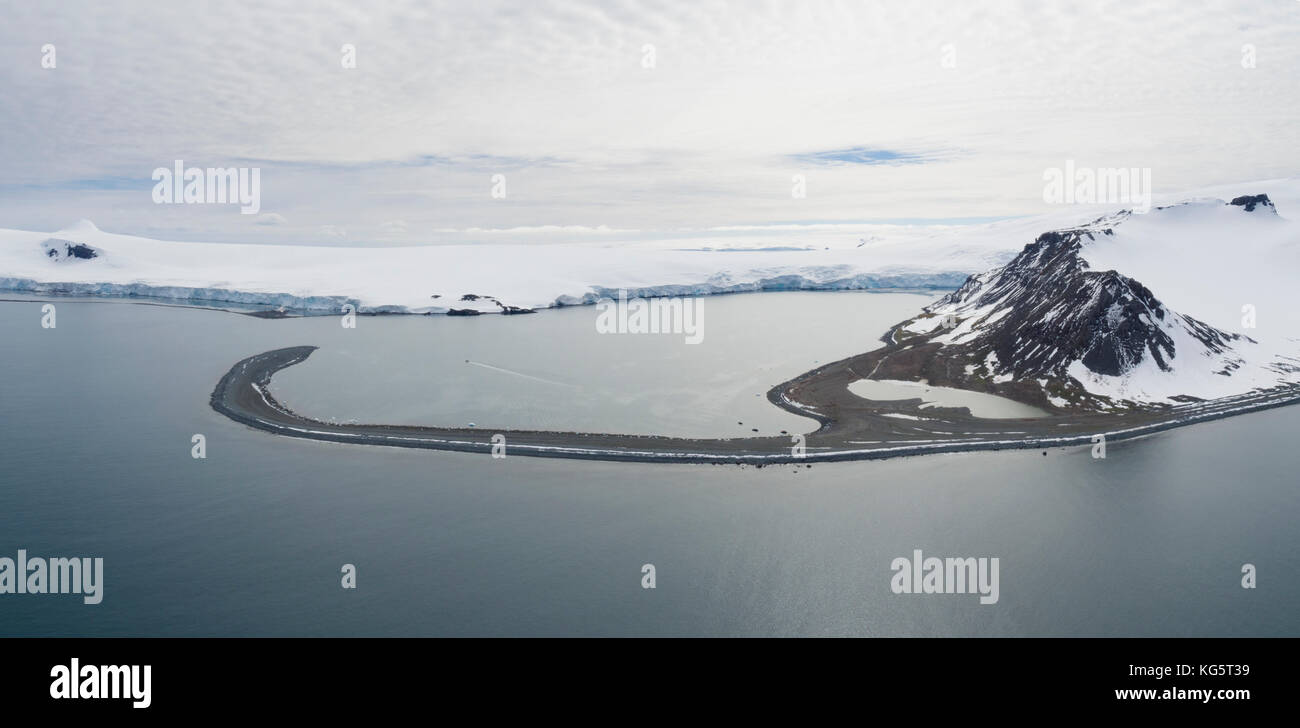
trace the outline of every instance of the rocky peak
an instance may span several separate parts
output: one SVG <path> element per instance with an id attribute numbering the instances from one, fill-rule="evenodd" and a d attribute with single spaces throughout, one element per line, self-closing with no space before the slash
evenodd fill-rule
<path id="1" fill-rule="evenodd" d="M 1274 205 L 1266 194 L 1240 196 L 1231 200 L 1229 204 L 1235 206 L 1241 206 L 1248 212 L 1252 212 L 1258 207 L 1268 210 L 1276 214 L 1276 210 Z"/>

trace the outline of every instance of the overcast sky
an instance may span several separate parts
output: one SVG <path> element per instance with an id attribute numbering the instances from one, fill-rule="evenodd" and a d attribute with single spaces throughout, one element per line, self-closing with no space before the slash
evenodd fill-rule
<path id="1" fill-rule="evenodd" d="M 555 226 L 572 239 L 606 227 L 617 234 L 830 221 L 984 219 L 1042 212 L 1043 169 L 1065 165 L 1150 168 L 1156 192 L 1295 175 L 1300 167 L 1300 1 L 1229 2 L 786 2 L 444 2 L 17 2 L 7 2 L 0 28 L 0 227 L 53 230 L 85 217 L 107 230 L 174 239 L 381 244 L 529 238 L 528 228 Z M 242 216 L 236 206 L 153 204 L 151 172 L 180 160 L 199 167 L 260 167 L 262 214 Z M 807 198 L 791 198 L 792 175 L 806 176 Z M 506 175 L 506 199 L 492 198 L 493 174 Z M 356 69 L 342 68 L 342 45 L 356 46 Z M 42 69 L 43 45 L 55 45 L 57 67 Z M 1256 67 L 1242 67 L 1249 44 Z"/>

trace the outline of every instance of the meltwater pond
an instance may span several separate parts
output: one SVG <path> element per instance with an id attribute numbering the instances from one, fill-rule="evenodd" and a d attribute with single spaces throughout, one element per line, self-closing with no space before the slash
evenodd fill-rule
<path id="1" fill-rule="evenodd" d="M 276 347 L 320 345 L 311 360 L 276 377 L 277 394 L 306 414 L 373 420 L 711 434 L 812 426 L 766 409 L 765 388 L 822 362 L 873 348 L 887 325 L 911 316 L 929 297 L 860 293 L 743 294 L 705 300 L 705 341 L 694 349 L 671 337 L 596 335 L 592 308 L 507 318 L 363 318 L 349 331 L 333 319 L 261 320 L 227 313 L 107 302 L 57 301 L 57 328 L 42 329 L 40 303 L 0 303 L 0 404 L 0 554 L 104 558 L 103 602 L 88 606 L 76 595 L 0 594 L 0 635 L 1300 635 L 1300 501 L 1294 476 L 1300 408 L 1289 407 L 1203 424 L 1111 446 L 1103 461 L 1084 448 L 943 455 L 793 468 L 586 462 L 344 445 L 279 437 L 237 424 L 207 406 L 212 386 L 235 360 Z M 1000 558 L 999 602 L 985 606 L 973 595 L 899 595 L 890 590 L 892 559 L 925 555 Z M 357 566 L 357 590 L 340 589 L 341 565 Z M 1241 588 L 1242 564 L 1258 569 L 1258 589 Z M 656 589 L 640 588 L 644 564 L 656 566 Z M 190 457 L 195 433 L 206 437 L 206 459 Z"/>
<path id="2" fill-rule="evenodd" d="M 1039 409 L 1004 397 L 983 393 L 931 385 L 925 382 L 917 382 L 890 380 L 858 380 L 849 385 L 850 391 L 866 399 L 887 401 L 894 400 L 922 399 L 921 409 L 932 406 L 968 408 L 972 416 L 993 419 L 1028 418 L 1045 417 L 1047 413 Z"/>

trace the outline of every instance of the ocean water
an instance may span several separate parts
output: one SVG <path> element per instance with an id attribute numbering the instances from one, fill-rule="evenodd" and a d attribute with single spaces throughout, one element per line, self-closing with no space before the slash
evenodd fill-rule
<path id="1" fill-rule="evenodd" d="M 670 336 L 598 336 L 590 307 L 515 317 L 374 317 L 342 330 L 337 319 L 262 320 L 220 312 L 101 302 L 57 302 L 57 329 L 42 329 L 39 302 L 0 303 L 0 555 L 103 557 L 103 603 L 85 606 L 79 596 L 0 594 L 0 635 L 228 636 L 305 635 L 1300 635 L 1300 501 L 1295 474 L 1300 408 L 1284 408 L 1189 427 L 1109 447 L 1106 459 L 1092 459 L 1088 448 L 942 455 L 797 468 L 583 462 L 353 446 L 276 437 L 232 422 L 207 407 L 212 384 L 238 359 L 274 347 L 312 343 L 322 350 L 275 380 L 276 395 L 306 414 L 344 419 L 714 435 L 811 427 L 808 421 L 776 411 L 760 395 L 770 385 L 828 360 L 873 348 L 884 327 L 913 313 L 930 298 L 894 293 L 786 293 L 718 297 L 705 300 L 706 341 L 694 347 Z M 891 561 L 916 549 L 928 556 L 1000 558 L 999 602 L 982 606 L 975 595 L 893 594 Z M 356 565 L 357 589 L 340 588 L 340 567 Z M 1241 588 L 1242 564 L 1257 568 L 1257 589 Z M 191 436 L 206 436 L 206 459 L 191 458 Z M 644 564 L 655 566 L 656 589 L 641 588 Z"/>
<path id="2" fill-rule="evenodd" d="M 684 334 L 598 335 L 596 307 L 569 308 L 519 316 L 361 318 L 354 329 L 344 329 L 335 318 L 281 322 L 321 348 L 306 361 L 277 375 L 272 386 L 278 396 L 302 412 L 343 421 L 481 426 L 709 437 L 741 436 L 816 429 L 816 422 L 773 407 L 764 396 L 771 387 L 822 364 L 878 347 L 882 333 L 935 299 L 935 295 L 856 292 L 785 292 L 693 298 L 702 326 L 700 343 L 690 344 Z"/>

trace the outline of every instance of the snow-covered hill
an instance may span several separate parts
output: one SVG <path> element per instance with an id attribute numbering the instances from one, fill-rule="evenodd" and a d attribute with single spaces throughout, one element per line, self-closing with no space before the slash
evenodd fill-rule
<path id="1" fill-rule="evenodd" d="M 1029 223 L 1017 220 L 971 228 L 881 225 L 790 233 L 735 233 L 644 241 L 524 245 L 452 245 L 374 248 L 172 242 L 106 233 L 86 221 L 52 233 L 0 230 L 0 290 L 112 296 L 136 295 L 212 304 L 233 303 L 283 307 L 295 312 L 337 313 L 343 303 L 352 303 L 360 312 L 444 312 L 450 309 L 501 310 L 502 305 L 535 308 L 588 303 L 626 288 L 630 296 L 689 295 L 767 290 L 902 288 L 955 288 L 972 272 L 1006 260 L 1014 249 L 1006 242 L 1028 233 Z M 93 251 L 93 257 L 79 258 L 69 251 Z"/>
<path id="2" fill-rule="evenodd" d="M 588 303 L 626 288 L 630 296 L 689 295 L 791 289 L 956 288 L 968 275 L 1008 261 L 1025 242 L 1043 230 L 1082 223 L 1098 213 L 1072 205 L 1051 214 L 973 225 L 814 224 L 664 233 L 595 242 L 358 247 L 171 242 L 103 232 L 87 221 L 53 232 L 0 230 L 0 290 L 114 296 L 135 295 L 211 304 L 241 303 L 284 308 L 295 312 L 335 313 L 347 302 L 363 312 L 444 312 L 450 309 L 501 310 L 500 305 L 533 308 Z M 93 259 L 67 258 L 67 243 L 96 250 Z M 51 246 L 59 248 L 60 257 L 49 257 Z"/>
<path id="3" fill-rule="evenodd" d="M 626 288 L 630 296 L 688 295 L 765 290 L 903 288 L 956 289 L 971 274 L 1007 263 L 1043 231 L 1080 225 L 1106 211 L 1097 207 L 1065 206 L 1055 213 L 977 225 L 802 225 L 666 234 L 662 237 L 583 243 L 436 245 L 413 247 L 355 247 L 172 242 L 103 232 L 87 221 L 51 233 L 0 229 L 0 290 L 81 295 L 142 296 L 211 305 L 247 304 L 307 313 L 338 313 L 344 303 L 362 312 L 441 313 L 455 308 L 496 312 L 510 306 L 532 308 L 588 303 Z M 1276 249 L 1291 227 L 1258 222 L 1206 239 L 1218 223 L 1163 210 L 1159 215 L 1135 215 L 1125 221 L 1116 242 L 1139 236 L 1144 244 L 1113 249 L 1102 244 L 1088 248 L 1095 269 L 1114 266 L 1157 292 L 1169 307 L 1230 332 L 1245 302 L 1258 306 L 1260 331 L 1300 331 L 1287 317 L 1298 307 L 1264 296 L 1287 290 L 1296 270 L 1293 246 Z M 1211 192 L 1226 199 L 1246 193 L 1267 192 L 1283 217 L 1300 215 L 1300 179 L 1226 185 Z M 1188 264 L 1216 261 L 1207 275 Z M 1208 246 L 1221 255 L 1187 254 Z M 1280 263 L 1260 263 L 1280 254 Z"/>
<path id="4" fill-rule="evenodd" d="M 1038 382 L 1051 405 L 1100 405 L 1119 400 L 1142 403 L 1167 403 L 1220 397 L 1300 381 L 1300 318 L 1290 300 L 1295 282 L 1300 280 L 1300 225 L 1279 216 L 1267 194 L 1223 200 L 1194 200 L 1138 215 L 1125 211 L 1076 228 L 1043 233 L 1005 266 L 971 277 L 962 287 L 895 331 L 896 338 L 910 346 L 939 345 L 931 355 L 952 372 L 951 379 L 999 385 L 1023 382 Z"/>

